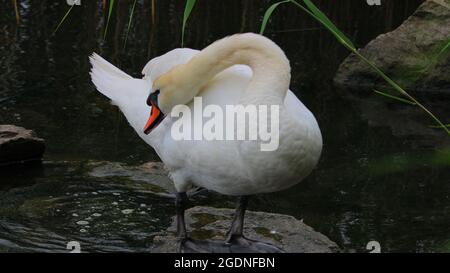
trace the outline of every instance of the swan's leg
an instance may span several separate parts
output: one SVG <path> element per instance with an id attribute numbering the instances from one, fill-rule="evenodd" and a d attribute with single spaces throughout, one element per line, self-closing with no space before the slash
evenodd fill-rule
<path id="1" fill-rule="evenodd" d="M 188 235 L 185 222 L 185 211 L 187 206 L 188 200 L 189 202 L 186 192 L 176 193 L 175 205 L 176 207 L 176 217 L 177 235 L 179 240 L 178 252 L 183 253 L 204 253 L 212 251 L 207 243 L 198 242 L 190 238 Z"/>
<path id="2" fill-rule="evenodd" d="M 234 218 L 227 236 L 226 244 L 229 245 L 230 252 L 248 252 L 271 253 L 275 253 L 284 252 L 276 246 L 266 243 L 260 242 L 246 238 L 243 234 L 244 221 L 245 215 L 245 211 L 247 207 L 249 196 L 243 196 L 239 198 Z"/>
<path id="3" fill-rule="evenodd" d="M 228 232 L 227 241 L 226 239 L 227 244 L 232 242 L 234 238 L 239 237 L 243 237 L 243 232 L 245 213 L 246 208 L 247 208 L 249 196 L 241 196 L 238 201 L 233 221 L 232 222 L 230 229 Z"/>
<path id="4" fill-rule="evenodd" d="M 182 239 L 186 239 L 188 238 L 186 228 L 185 219 L 185 215 L 186 205 L 188 201 L 188 198 L 186 192 L 178 193 L 177 191 L 176 196 L 175 203 L 177 219 L 177 234 L 178 238 Z"/>

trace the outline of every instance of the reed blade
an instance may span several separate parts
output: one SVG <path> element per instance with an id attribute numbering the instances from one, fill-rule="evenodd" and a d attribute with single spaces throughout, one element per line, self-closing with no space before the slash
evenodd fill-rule
<path id="1" fill-rule="evenodd" d="M 20 22 L 20 14 L 18 5 L 17 0 L 13 0 L 13 2 L 15 13 L 16 23 L 19 24 Z"/>
<path id="2" fill-rule="evenodd" d="M 135 8 L 135 7 L 137 0 L 134 0 L 134 2 L 130 12 L 130 16 L 127 29 L 125 39 L 123 48 L 125 49 L 127 41 L 131 26 L 132 21 Z"/>
<path id="3" fill-rule="evenodd" d="M 354 44 L 351 41 L 344 33 L 340 31 L 332 21 L 318 8 L 314 5 L 312 1 L 308 0 L 303 0 L 303 1 L 310 11 L 318 18 L 319 18 L 321 23 L 330 30 L 332 31 L 332 33 L 340 39 L 344 40 L 350 47 L 355 48 Z"/>
<path id="4" fill-rule="evenodd" d="M 107 32 L 108 30 L 109 24 L 113 9 L 115 0 L 110 0 L 109 5 L 107 21 L 105 29 L 104 36 L 103 38 L 106 39 Z"/>
<path id="5" fill-rule="evenodd" d="M 196 1 L 197 0 L 186 0 L 186 3 L 184 11 L 182 28 L 181 47 L 184 47 L 184 40 L 186 24 L 189 17 L 195 5 Z"/>
<path id="6" fill-rule="evenodd" d="M 156 10 L 156 5 L 155 1 L 157 0 L 151 0 L 151 18 L 152 26 L 156 25 L 155 24 Z"/>
<path id="7" fill-rule="evenodd" d="M 445 127 L 448 128 L 450 128 L 450 124 L 445 124 L 442 126 L 428 126 L 431 128 L 441 129 Z"/>
<path id="8" fill-rule="evenodd" d="M 389 98 L 405 103 L 411 105 L 418 105 L 415 102 L 396 96 L 383 92 L 377 90 L 373 90 L 375 93 L 386 97 Z"/>
<path id="9" fill-rule="evenodd" d="M 268 8 L 265 13 L 263 17 L 262 25 L 261 26 L 259 34 L 260 32 L 261 36 L 264 32 L 267 24 L 272 14 L 279 5 L 285 3 L 290 2 L 290 0 L 286 0 L 284 1 L 280 1 L 276 3 L 275 3 Z"/>
<path id="10" fill-rule="evenodd" d="M 73 5 L 72 5 L 65 14 L 57 26 L 53 33 L 53 35 L 57 32 L 60 27 L 66 19 L 70 13 L 72 9 L 75 6 Z"/>

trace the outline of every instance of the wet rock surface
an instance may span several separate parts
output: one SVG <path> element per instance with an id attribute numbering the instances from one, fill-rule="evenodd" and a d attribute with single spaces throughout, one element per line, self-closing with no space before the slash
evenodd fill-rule
<path id="1" fill-rule="evenodd" d="M 248 238 L 274 245 L 289 253 L 328 253 L 339 252 L 339 247 L 324 235 L 315 231 L 301 221 L 291 216 L 271 213 L 248 211 L 246 213 L 244 234 Z M 193 239 L 202 240 L 210 240 L 220 242 L 224 240 L 234 215 L 234 210 L 228 209 L 196 206 L 186 211 L 186 223 Z M 154 238 L 152 252 L 159 252 L 170 253 L 177 252 L 178 246 L 178 241 L 175 235 L 175 218 L 173 218 L 172 223 L 166 232 Z"/>
<path id="2" fill-rule="evenodd" d="M 66 247 L 68 242 L 75 241 L 80 243 L 82 252 L 176 252 L 177 243 L 173 223 L 175 212 L 172 185 L 161 162 L 152 162 L 137 166 L 132 166 L 120 163 L 101 161 L 59 162 L 43 161 L 43 173 L 19 187 L 0 189 L 0 252 L 69 252 Z M 246 235 L 250 238 L 265 241 L 281 247 L 288 252 L 331 252 L 336 250 L 337 246 L 323 235 L 290 216 L 259 212 L 249 212 L 246 218 Z M 193 236 L 199 240 L 210 239 L 222 239 L 230 224 L 234 211 L 230 209 L 215 209 L 210 206 L 233 206 L 235 200 L 229 200 L 222 196 L 211 193 L 195 195 L 191 203 L 203 205 L 188 210 L 186 219 Z"/>
<path id="3" fill-rule="evenodd" d="M 0 167 L 13 164 L 36 161 L 40 161 L 45 150 L 45 143 L 43 139 L 37 137 L 35 133 L 31 130 L 28 130 L 22 127 L 11 125 L 0 125 Z"/>
<path id="4" fill-rule="evenodd" d="M 278 246 L 287 252 L 337 252 L 339 249 L 337 245 L 322 234 L 315 231 L 301 221 L 291 216 L 271 213 L 249 211 L 246 215 L 245 224 L 245 234 L 250 238 L 269 243 Z M 93 162 L 89 164 L 93 169 L 88 173 L 94 177 L 125 177 L 135 181 L 146 182 L 146 192 L 165 197 L 173 197 L 172 192 L 174 191 L 172 183 L 167 176 L 167 172 L 162 163 L 158 162 L 151 162 L 138 166 L 126 166 L 119 163 L 105 162 Z M 187 210 L 186 217 L 188 228 L 195 239 L 202 240 L 212 240 L 223 241 L 234 214 L 234 209 L 222 209 L 200 206 Z M 177 252 L 178 242 L 175 236 L 175 218 L 173 217 L 171 226 L 165 231 L 154 237 L 151 252 Z M 167 216 L 169 219 L 175 211 Z"/>
<path id="5" fill-rule="evenodd" d="M 413 15 L 394 31 L 380 35 L 359 51 L 388 75 L 397 81 L 401 86 L 410 90 L 422 91 L 427 94 L 450 95 L 450 59 L 448 55 L 448 48 L 442 52 L 443 47 L 450 42 L 450 0 L 428 0 L 419 7 Z M 340 66 L 334 79 L 336 84 L 343 87 L 372 89 L 376 86 L 385 86 L 384 81 L 366 64 L 352 53 Z"/>

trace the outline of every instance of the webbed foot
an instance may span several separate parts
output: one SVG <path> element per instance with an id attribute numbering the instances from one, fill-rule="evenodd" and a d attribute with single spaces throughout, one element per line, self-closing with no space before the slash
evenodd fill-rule
<path id="1" fill-rule="evenodd" d="M 284 253 L 284 251 L 277 247 L 269 243 L 262 242 L 246 238 L 242 235 L 232 235 L 227 241 L 226 246 L 227 244 L 230 250 L 230 253 Z"/>
<path id="2" fill-rule="evenodd" d="M 185 238 L 180 241 L 178 251 L 180 253 L 229 253 L 228 246 L 222 242 L 206 241 L 200 241 L 189 238 Z"/>

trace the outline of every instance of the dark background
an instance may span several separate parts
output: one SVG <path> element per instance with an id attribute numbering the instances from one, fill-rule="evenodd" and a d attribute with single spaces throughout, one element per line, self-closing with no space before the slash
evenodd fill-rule
<path id="1" fill-rule="evenodd" d="M 301 184 L 287 191 L 258 197 L 252 202 L 251 209 L 289 214 L 301 219 L 336 242 L 347 251 L 363 251 L 368 240 L 380 241 L 383 251 L 398 251 L 415 252 L 448 250 L 450 210 L 450 175 L 448 161 L 438 160 L 450 145 L 444 133 L 427 127 L 432 123 L 420 110 L 365 92 L 341 90 L 333 86 L 332 79 L 339 65 L 349 52 L 335 40 L 331 34 L 298 8 L 284 4 L 275 11 L 266 29 L 266 34 L 282 47 L 291 61 L 293 69 L 291 88 L 316 116 L 324 136 L 324 151 L 318 169 Z M 138 1 L 125 48 L 124 43 L 132 1 L 116 1 L 106 39 L 103 39 L 106 19 L 102 1 L 82 1 L 82 6 L 75 6 L 57 33 L 52 33 L 69 7 L 64 1 L 35 1 L 20 1 L 20 24 L 16 23 L 12 1 L 2 1 L 0 12 L 1 31 L 0 42 L 0 123 L 10 123 L 33 129 L 47 141 L 47 148 L 43 173 L 4 174 L 0 190 L 4 196 L 11 197 L 11 188 L 18 184 L 41 183 L 63 175 L 64 168 L 59 171 L 53 167 L 56 162 L 81 162 L 89 160 L 105 160 L 136 164 L 158 159 L 155 153 L 139 139 L 118 110 L 96 91 L 90 81 L 88 56 L 95 51 L 131 75 L 138 77 L 143 66 L 152 58 L 180 46 L 184 1 L 169 0 Z M 187 25 L 185 43 L 187 47 L 201 49 L 215 40 L 237 32 L 259 32 L 263 13 L 274 1 L 198 0 Z M 365 1 L 342 0 L 338 1 L 314 1 L 330 19 L 361 48 L 377 35 L 395 29 L 423 2 L 414 0 L 392 1 L 382 0 L 382 6 L 369 6 Z M 437 111 L 448 115 L 436 101 L 424 99 L 426 105 Z M 23 215 L 8 212 L 8 225 L 21 221 Z M 21 238 L 8 239 L 20 245 Z M 225 201 L 222 206 L 231 206 Z M 6 230 L 2 236 L 8 237 Z"/>

